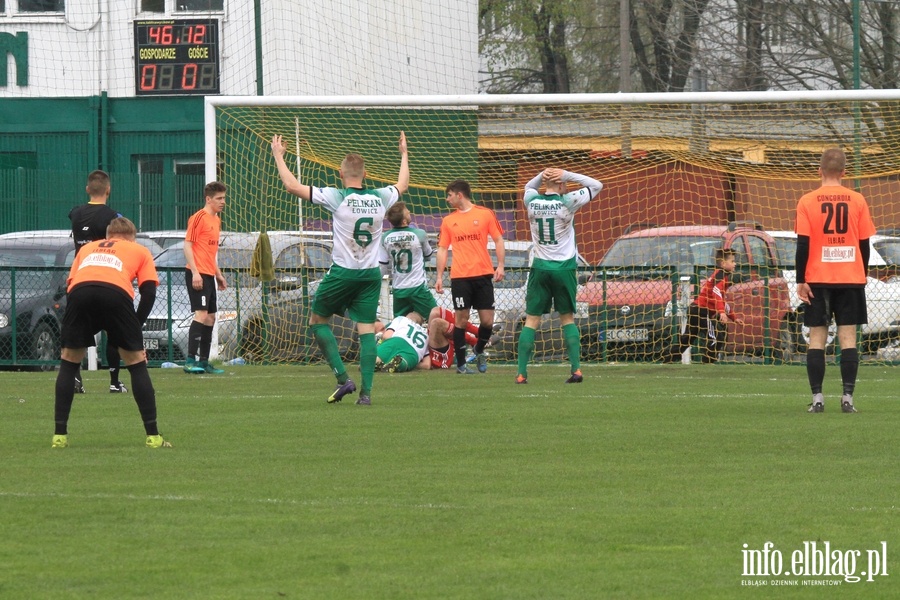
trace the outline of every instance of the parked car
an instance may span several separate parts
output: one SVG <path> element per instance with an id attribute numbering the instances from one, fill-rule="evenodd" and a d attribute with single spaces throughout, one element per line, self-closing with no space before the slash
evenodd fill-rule
<path id="1" fill-rule="evenodd" d="M 71 230 L 58 229 L 52 230 L 33 230 L 18 232 L 14 232 L 0 235 L 0 239 L 25 239 L 38 237 L 41 238 L 65 238 L 69 240 L 70 247 L 74 250 L 74 245 Z M 155 241 L 148 238 L 141 238 L 140 233 L 136 241 L 142 245 L 148 248 L 153 256 L 157 255 L 164 249 Z M 70 256 L 69 265 L 73 261 Z"/>
<path id="2" fill-rule="evenodd" d="M 62 316 L 66 305 L 66 280 L 75 250 L 70 239 L 59 236 L 32 235 L 0 236 L 0 360 L 18 364 L 22 361 L 43 361 L 37 366 L 43 370 L 53 370 L 58 363 L 60 355 L 60 336 Z"/>
<path id="3" fill-rule="evenodd" d="M 870 237 L 870 275 L 867 279 L 866 292 L 868 323 L 861 326 L 863 350 L 872 352 L 896 339 L 900 339 L 900 279 L 893 268 L 900 266 L 900 237 L 877 235 Z M 803 325 L 803 306 L 797 293 L 795 262 L 797 235 L 792 231 L 769 231 L 778 248 L 779 264 L 789 288 L 791 310 L 791 327 L 797 352 L 805 352 L 808 347 L 809 329 Z M 832 346 L 836 337 L 836 326 L 832 323 L 829 328 L 828 345 Z M 879 280 L 878 274 L 885 278 Z"/>
<path id="4" fill-rule="evenodd" d="M 787 358 L 794 351 L 788 329 L 791 310 L 787 283 L 778 268 L 777 250 L 774 239 L 758 227 L 733 223 L 728 225 L 712 225 L 652 227 L 627 233 L 616 240 L 604 256 L 592 281 L 585 284 L 579 292 L 578 322 L 581 327 L 583 352 L 587 357 L 620 360 L 658 361 L 684 326 L 687 307 L 696 295 L 702 281 L 710 276 L 715 267 L 715 251 L 721 247 L 735 251 L 738 268 L 726 299 L 745 322 L 744 326 L 728 323 L 725 354 L 763 355 L 768 348 L 775 358 Z"/>
<path id="5" fill-rule="evenodd" d="M 140 244 L 142 240 L 150 240 L 160 247 L 160 252 L 170 246 L 185 240 L 186 230 L 160 230 L 158 231 L 146 231 L 138 232 L 137 236 L 137 240 Z M 153 254 L 156 256 L 160 253 L 158 252 Z"/>
<path id="6" fill-rule="evenodd" d="M 331 240 L 324 236 L 310 237 L 291 232 L 269 232 L 276 280 L 265 285 L 257 278 L 250 276 L 250 268 L 259 233 L 221 232 L 218 263 L 228 280 L 228 289 L 218 292 L 218 339 L 219 357 L 227 359 L 239 356 L 252 361 L 271 360 L 302 361 L 316 353 L 315 344 L 306 338 L 309 301 L 314 295 L 320 281 L 331 264 Z M 192 318 L 184 277 L 185 261 L 182 241 L 171 245 L 155 259 L 161 281 L 154 308 L 145 326 L 145 346 L 151 360 L 168 360 L 169 328 L 173 345 L 173 360 L 182 361 L 187 353 L 188 331 Z M 358 345 L 353 324 L 348 318 L 335 316 L 332 321 L 342 354 L 348 358 L 357 351 Z"/>

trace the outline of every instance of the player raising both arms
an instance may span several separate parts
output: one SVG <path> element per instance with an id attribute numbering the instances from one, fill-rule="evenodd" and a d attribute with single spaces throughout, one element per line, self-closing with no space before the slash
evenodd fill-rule
<path id="1" fill-rule="evenodd" d="M 603 185 L 593 178 L 559 169 L 545 169 L 526 184 L 524 199 L 530 224 L 534 255 L 526 290 L 526 316 L 518 346 L 518 367 L 517 384 L 527 384 L 527 365 L 534 353 L 535 331 L 540 324 L 542 316 L 555 308 L 559 316 L 572 373 L 565 383 L 580 383 L 584 380 L 580 368 L 580 332 L 574 322 L 575 301 L 577 286 L 577 251 L 574 226 L 575 213 L 601 191 Z M 579 189 L 566 193 L 568 181 L 578 184 Z M 543 181 L 545 193 L 540 195 L 539 188 Z"/>
<path id="2" fill-rule="evenodd" d="M 332 213 L 333 244 L 332 265 L 318 287 L 311 309 L 310 330 L 337 380 L 337 387 L 327 401 L 333 404 L 356 390 L 356 385 L 349 377 L 340 355 L 337 342 L 330 325 L 330 316 L 348 311 L 351 319 L 357 323 L 360 345 L 361 389 L 357 404 L 370 405 L 376 358 L 375 326 L 382 276 L 378 261 L 380 241 L 385 213 L 409 187 L 409 170 L 406 136 L 401 130 L 399 140 L 400 166 L 396 185 L 371 190 L 363 186 L 366 175 L 364 159 L 358 154 L 348 154 L 341 163 L 340 174 L 344 188 L 319 188 L 300 183 L 284 161 L 285 147 L 281 135 L 274 135 L 271 146 L 280 177 L 288 192 L 322 206 Z"/>

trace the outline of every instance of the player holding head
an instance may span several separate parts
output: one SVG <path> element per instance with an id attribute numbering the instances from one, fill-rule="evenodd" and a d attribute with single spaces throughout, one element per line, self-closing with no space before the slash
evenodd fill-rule
<path id="1" fill-rule="evenodd" d="M 361 389 L 357 404 L 370 405 L 376 358 L 375 326 L 382 276 L 378 259 L 383 220 L 386 212 L 409 187 L 408 153 L 405 135 L 401 130 L 399 141 L 401 159 L 397 184 L 377 189 L 363 187 L 366 174 L 363 158 L 357 154 L 348 154 L 342 162 L 340 172 L 344 188 L 319 188 L 300 183 L 284 161 L 285 148 L 281 135 L 272 136 L 272 150 L 280 177 L 288 192 L 322 206 L 332 213 L 333 247 L 333 264 L 321 282 L 313 301 L 310 319 L 310 330 L 337 379 L 337 387 L 328 399 L 329 403 L 339 402 L 344 396 L 355 391 L 357 387 L 346 372 L 330 323 L 330 316 L 348 311 L 351 319 L 357 323 L 360 342 Z"/>
<path id="2" fill-rule="evenodd" d="M 479 373 L 484 373 L 488 369 L 484 349 L 491 337 L 494 317 L 494 296 L 493 281 L 500 282 L 504 276 L 505 249 L 502 228 L 494 212 L 472 203 L 469 183 L 464 180 L 455 180 L 446 187 L 447 202 L 454 211 L 443 219 L 437 253 L 435 290 L 439 294 L 443 292 L 443 275 L 448 261 L 448 251 L 452 246 L 453 258 L 450 272 L 452 301 L 455 312 L 455 325 L 453 336 L 458 374 L 474 374 L 466 365 L 466 345 L 465 334 L 471 308 L 477 310 L 479 317 L 478 340 L 474 349 Z M 498 267 L 493 267 L 488 249 L 488 239 L 494 239 Z"/>
<path id="3" fill-rule="evenodd" d="M 393 228 L 382 235 L 379 259 L 383 273 L 392 272 L 393 308 L 395 317 L 404 315 L 414 311 L 421 315 L 428 315 L 437 305 L 433 295 L 427 285 L 424 264 L 434 253 L 424 231 L 410 226 L 412 216 L 404 201 L 399 201 L 389 208 L 385 216 Z"/>
<path id="4" fill-rule="evenodd" d="M 517 384 L 527 384 L 527 366 L 534 354 L 535 333 L 543 314 L 550 313 L 553 308 L 558 312 L 572 373 L 565 383 L 579 383 L 584 380 L 580 369 L 580 332 L 574 322 L 575 300 L 577 288 L 577 251 L 574 226 L 575 213 L 601 191 L 603 185 L 593 178 L 551 167 L 539 173 L 525 186 L 524 199 L 530 225 L 534 254 L 526 290 L 526 319 L 519 339 Z M 567 184 L 570 180 L 580 187 L 575 191 L 567 193 Z M 539 191 L 542 181 L 546 188 L 543 195 Z"/>
<path id="5" fill-rule="evenodd" d="M 682 355 L 703 332 L 705 340 L 705 348 L 701 358 L 702 363 L 713 363 L 718 361 L 718 353 L 724 345 L 726 330 L 724 326 L 729 320 L 742 325 L 743 320 L 733 313 L 731 306 L 725 301 L 725 295 L 732 282 L 732 275 L 736 265 L 735 252 L 730 249 L 717 248 L 715 253 L 716 269 L 711 276 L 703 284 L 697 297 L 688 308 L 686 331 L 681 335 L 678 346 L 672 348 L 666 357 L 666 362 L 679 362 Z"/>
<path id="6" fill-rule="evenodd" d="M 797 290 L 800 300 L 809 304 L 804 311 L 804 324 L 811 329 L 807 357 L 807 373 L 813 398 L 808 411 L 815 413 L 824 412 L 824 398 L 822 388 L 825 372 L 825 350 L 828 322 L 834 317 L 841 350 L 840 366 L 843 391 L 840 408 L 846 413 L 857 412 L 853 400 L 859 362 L 857 344 L 857 326 L 868 323 L 865 291 L 870 250 L 869 238 L 876 233 L 867 203 L 864 196 L 840 184 L 847 164 L 845 154 L 840 148 L 830 148 L 823 152 L 820 163 L 821 187 L 800 197 L 797 208 L 795 230 L 798 236 L 796 258 Z"/>
<path id="7" fill-rule="evenodd" d="M 64 448 L 68 446 L 67 425 L 74 396 L 74 377 L 88 347 L 93 345 L 95 333 L 106 330 L 110 341 L 118 349 L 130 374 L 133 392 L 145 429 L 147 446 L 151 448 L 171 447 L 158 432 L 155 392 L 148 372 L 143 344 L 142 323 L 146 320 L 155 300 L 158 279 L 152 256 L 147 248 L 134 242 L 136 231 L 134 223 L 120 216 L 109 223 L 106 239 L 85 244 L 76 256 L 67 279 L 68 304 L 63 317 L 61 336 L 62 352 L 55 390 L 55 431 L 51 448 Z M 137 280 L 141 297 L 138 307 L 134 308 L 133 280 Z"/>
<path id="8" fill-rule="evenodd" d="M 89 197 L 88 203 L 73 207 L 68 216 L 71 222 L 73 239 L 77 253 L 87 243 L 105 238 L 108 226 L 113 219 L 122 216 L 119 212 L 109 207 L 107 203 L 111 190 L 110 176 L 102 170 L 94 170 L 88 176 L 85 190 Z M 120 370 L 120 356 L 116 347 L 106 341 L 106 357 L 110 375 L 110 393 L 126 393 L 128 388 L 119 380 Z M 84 393 L 84 390 L 79 371 L 75 380 L 75 393 Z"/>
<path id="9" fill-rule="evenodd" d="M 417 368 L 426 370 L 431 368 L 431 361 L 428 355 L 428 333 L 423 325 L 424 321 L 422 316 L 416 312 L 411 312 L 405 316 L 400 316 L 393 319 L 384 330 L 381 343 L 377 347 L 376 369 L 393 373 L 407 372 Z"/>
<path id="10" fill-rule="evenodd" d="M 213 332 L 217 309 L 217 290 L 224 291 L 227 287 L 227 282 L 217 263 L 221 224 L 220 213 L 224 210 L 227 187 L 219 181 L 207 183 L 204 190 L 204 207 L 189 218 L 184 245 L 186 264 L 185 279 L 192 310 L 194 314 L 189 330 L 188 353 L 183 370 L 188 373 L 199 373 L 222 374 L 223 370 L 213 367 L 209 362 Z"/>

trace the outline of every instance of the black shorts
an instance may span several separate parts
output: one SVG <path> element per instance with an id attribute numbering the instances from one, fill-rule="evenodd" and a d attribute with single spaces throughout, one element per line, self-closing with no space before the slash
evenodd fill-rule
<path id="1" fill-rule="evenodd" d="M 489 309 L 494 309 L 494 299 L 493 274 L 475 277 L 451 279 L 451 295 L 454 310 L 466 310 L 472 308 L 476 310 Z"/>
<path id="2" fill-rule="evenodd" d="M 113 287 L 102 285 L 83 284 L 72 290 L 68 295 L 67 305 L 63 318 L 61 336 L 61 347 L 72 349 L 95 346 L 95 334 L 102 330 L 106 330 L 109 345 L 128 351 L 136 351 L 143 350 L 142 326 L 136 314 L 133 301 L 125 292 Z"/>
<path id="3" fill-rule="evenodd" d="M 193 288 L 192 281 L 193 276 L 190 270 L 185 270 L 186 285 L 190 302 L 191 312 L 202 311 L 212 314 L 217 312 L 217 284 L 214 275 L 201 274 L 203 284 L 201 290 L 197 290 Z"/>
<path id="4" fill-rule="evenodd" d="M 813 297 L 804 309 L 804 325 L 811 327 L 827 326 L 833 315 L 836 325 L 856 325 L 867 324 L 867 311 L 864 287 L 834 287 L 814 285 L 810 284 Z"/>

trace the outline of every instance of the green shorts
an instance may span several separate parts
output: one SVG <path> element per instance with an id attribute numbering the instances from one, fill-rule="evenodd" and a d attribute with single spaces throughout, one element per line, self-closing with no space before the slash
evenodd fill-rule
<path id="1" fill-rule="evenodd" d="M 383 363 L 389 363 L 395 356 L 400 355 L 403 359 L 403 361 L 398 369 L 398 372 L 404 372 L 411 371 L 415 369 L 419 361 L 418 354 L 406 340 L 392 337 L 379 344 L 376 349 L 377 355 Z"/>
<path id="2" fill-rule="evenodd" d="M 330 317 L 334 315 L 342 315 L 347 311 L 351 320 L 358 323 L 370 324 L 376 321 L 381 288 L 381 279 L 354 279 L 334 276 L 334 266 L 322 280 L 317 290 L 312 306 L 312 312 L 323 317 Z"/>
<path id="3" fill-rule="evenodd" d="M 575 312 L 577 284 L 577 271 L 568 269 L 562 270 L 554 270 L 532 269 L 529 275 L 526 291 L 526 315 L 537 316 L 550 313 L 554 309 L 561 314 L 570 314 Z"/>
<path id="4" fill-rule="evenodd" d="M 414 311 L 420 314 L 426 322 L 432 309 L 437 306 L 436 300 L 427 286 L 423 284 L 414 288 L 400 289 L 393 290 L 393 317 L 404 316 Z"/>

